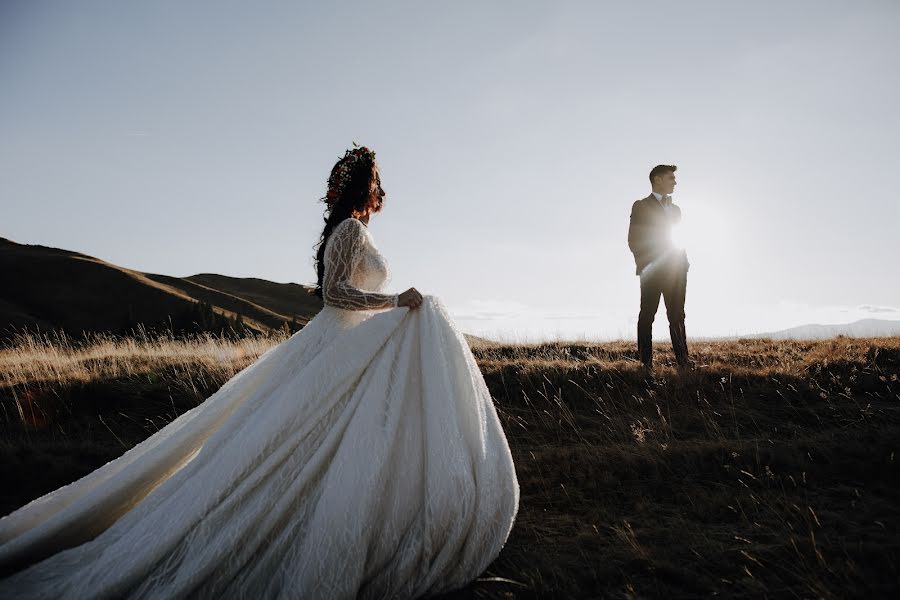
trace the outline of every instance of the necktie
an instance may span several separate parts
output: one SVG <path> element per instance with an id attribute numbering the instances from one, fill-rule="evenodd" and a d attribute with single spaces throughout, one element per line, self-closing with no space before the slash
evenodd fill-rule
<path id="1" fill-rule="evenodd" d="M 663 195 L 661 198 L 661 202 L 663 206 L 668 206 L 671 202 L 671 196 L 669 195 Z"/>

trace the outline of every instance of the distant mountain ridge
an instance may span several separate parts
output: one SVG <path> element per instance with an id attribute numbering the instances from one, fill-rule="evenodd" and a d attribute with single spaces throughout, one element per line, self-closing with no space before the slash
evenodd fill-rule
<path id="1" fill-rule="evenodd" d="M 754 338 L 789 339 L 797 340 L 806 339 L 810 340 L 827 339 L 839 336 L 843 336 L 856 338 L 900 336 L 900 320 L 871 319 L 871 318 L 844 324 L 808 324 L 773 332 L 750 335 L 740 337 Z"/>
<path id="2" fill-rule="evenodd" d="M 161 329 L 171 327 L 180 329 L 215 330 L 238 323 L 242 331 L 263 332 L 286 327 L 293 332 L 304 325 L 321 309 L 322 301 L 308 293 L 309 287 L 294 283 L 277 283 L 255 278 L 238 278 L 206 273 L 182 278 L 142 272 L 119 266 L 85 254 L 46 246 L 22 244 L 0 237 L 0 340 L 8 340 L 17 330 L 44 331 L 61 330 L 74 337 L 80 337 L 83 332 L 105 332 L 123 335 L 138 325 Z"/>

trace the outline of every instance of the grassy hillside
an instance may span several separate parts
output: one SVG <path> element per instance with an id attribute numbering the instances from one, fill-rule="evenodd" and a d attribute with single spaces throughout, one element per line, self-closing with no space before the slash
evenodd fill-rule
<path id="1" fill-rule="evenodd" d="M 479 346 L 473 350 L 497 405 L 514 457 L 522 493 L 519 515 L 506 547 L 481 578 L 453 598 L 821 597 L 892 597 L 900 590 L 897 443 L 900 433 L 900 338 L 815 342 L 753 340 L 693 344 L 698 370 L 684 374 L 664 365 L 650 378 L 638 371 L 633 343 Z M 81 347 L 65 339 L 19 338 L 14 348 L 0 352 L 0 475 L 4 480 L 0 509 L 3 514 L 102 465 L 205 398 L 284 335 L 229 341 L 207 336 L 192 341 L 96 338 Z M 657 363 L 672 362 L 665 353 Z"/>
<path id="2" fill-rule="evenodd" d="M 293 330 L 299 329 L 322 307 L 318 298 L 308 295 L 306 286 L 292 283 L 281 284 L 253 278 L 241 279 L 206 273 L 182 278 L 134 271 L 81 253 L 37 245 L 19 244 L 0 237 L 0 279 L 7 284 L 0 288 L 0 324 L 0 341 L 10 341 L 17 331 L 61 331 L 71 336 L 81 336 L 82 332 L 124 334 L 141 327 L 161 330 L 169 328 L 184 331 L 220 331 L 239 318 L 244 331 L 262 333 L 288 325 Z"/>
<path id="3" fill-rule="evenodd" d="M 296 315 L 305 323 L 308 316 L 316 314 L 322 307 L 321 301 L 316 297 L 309 294 L 307 287 L 291 283 L 279 283 L 257 278 L 237 278 L 216 274 L 207 273 L 184 277 L 185 280 L 211 288 L 222 291 L 265 307 L 280 315 L 291 316 Z"/>

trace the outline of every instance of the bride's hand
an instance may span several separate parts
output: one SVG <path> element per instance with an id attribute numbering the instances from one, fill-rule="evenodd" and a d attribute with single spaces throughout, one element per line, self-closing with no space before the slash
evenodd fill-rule
<path id="1" fill-rule="evenodd" d="M 421 304 L 423 299 L 422 294 L 418 292 L 415 288 L 411 288 L 400 294 L 398 300 L 398 306 L 407 306 L 412 309 L 418 308 Z"/>

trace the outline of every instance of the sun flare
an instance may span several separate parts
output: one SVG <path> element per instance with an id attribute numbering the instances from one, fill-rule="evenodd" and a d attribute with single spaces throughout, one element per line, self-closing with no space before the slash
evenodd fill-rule
<path id="1" fill-rule="evenodd" d="M 673 246 L 678 249 L 684 249 L 685 245 L 684 234 L 680 223 L 673 226 L 671 232 L 671 241 Z"/>
<path id="2" fill-rule="evenodd" d="M 729 252 L 733 245 L 734 240 L 727 225 L 728 221 L 723 213 L 716 208 L 701 204 L 695 208 L 684 211 L 682 221 L 672 227 L 671 239 L 674 246 L 680 249 L 685 249 L 689 256 L 708 262 L 716 262 Z"/>

